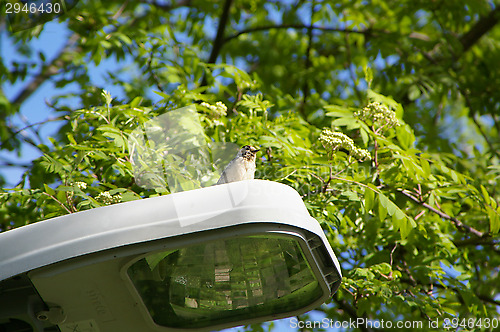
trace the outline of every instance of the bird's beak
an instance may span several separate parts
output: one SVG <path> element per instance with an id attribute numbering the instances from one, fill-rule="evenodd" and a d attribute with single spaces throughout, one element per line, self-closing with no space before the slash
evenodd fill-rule
<path id="1" fill-rule="evenodd" d="M 260 151 L 260 149 L 253 148 L 252 147 L 251 152 L 255 152 L 253 153 Z"/>

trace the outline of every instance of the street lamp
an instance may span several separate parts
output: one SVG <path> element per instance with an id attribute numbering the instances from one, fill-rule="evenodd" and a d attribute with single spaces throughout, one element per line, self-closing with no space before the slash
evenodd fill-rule
<path id="1" fill-rule="evenodd" d="M 316 308 L 334 294 L 342 281 L 339 264 L 318 222 L 310 216 L 298 193 L 291 187 L 271 181 L 249 180 L 123 203 L 58 217 L 8 231 L 0 234 L 0 331 L 17 331 L 25 325 L 25 331 L 105 331 L 198 331 L 219 329 L 297 315 Z"/>

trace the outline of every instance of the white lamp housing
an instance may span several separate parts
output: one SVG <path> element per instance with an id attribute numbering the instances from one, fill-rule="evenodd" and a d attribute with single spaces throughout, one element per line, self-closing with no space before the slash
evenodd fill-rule
<path id="1" fill-rule="evenodd" d="M 298 193 L 291 187 L 271 181 L 248 180 L 113 205 L 54 218 L 0 233 L 0 330 L 9 332 L 24 327 L 26 331 L 75 331 L 108 332 L 139 331 L 143 332 L 194 331 L 212 330 L 282 318 L 300 314 L 318 307 L 335 293 L 341 282 L 340 266 L 318 222 L 310 216 Z"/>

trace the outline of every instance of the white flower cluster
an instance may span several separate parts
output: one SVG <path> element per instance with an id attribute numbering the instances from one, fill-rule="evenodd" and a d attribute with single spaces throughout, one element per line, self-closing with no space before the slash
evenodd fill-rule
<path id="1" fill-rule="evenodd" d="M 329 129 L 325 128 L 320 135 L 319 139 L 328 150 L 335 151 L 342 148 L 348 151 L 350 155 L 359 160 L 371 159 L 370 153 L 365 149 L 360 148 L 356 147 L 353 140 L 349 137 L 342 133 L 338 132 L 334 132 Z"/>
<path id="2" fill-rule="evenodd" d="M 219 101 L 214 105 L 212 105 L 206 102 L 202 102 L 200 105 L 210 110 L 213 115 L 218 118 L 219 117 L 227 115 L 227 106 L 223 103 Z"/>
<path id="3" fill-rule="evenodd" d="M 355 112 L 355 116 L 363 120 L 371 120 L 373 124 L 379 127 L 386 127 L 390 128 L 401 125 L 398 120 L 395 112 L 385 105 L 378 102 L 372 102 L 359 111 Z"/>
<path id="4" fill-rule="evenodd" d="M 80 190 L 84 190 L 87 189 L 87 183 L 79 181 L 77 182 L 75 182 L 76 188 L 77 186 Z"/>
<path id="5" fill-rule="evenodd" d="M 107 191 L 103 191 L 105 192 L 101 192 L 95 199 L 100 202 L 101 202 L 106 205 L 108 205 L 121 202 L 122 198 L 119 194 L 113 196 Z"/>

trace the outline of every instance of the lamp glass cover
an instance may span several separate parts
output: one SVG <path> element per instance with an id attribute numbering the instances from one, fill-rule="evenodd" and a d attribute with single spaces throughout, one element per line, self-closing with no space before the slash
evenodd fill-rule
<path id="1" fill-rule="evenodd" d="M 271 235 L 267 234 L 217 240 L 174 250 L 150 254 L 133 263 L 127 270 L 128 275 L 154 322 L 158 325 L 173 328 L 198 328 L 229 322 L 243 320 L 296 310 L 318 299 L 322 295 L 322 291 L 304 255 L 297 238 L 283 235 Z"/>

